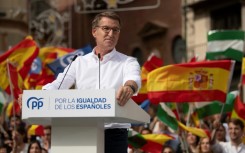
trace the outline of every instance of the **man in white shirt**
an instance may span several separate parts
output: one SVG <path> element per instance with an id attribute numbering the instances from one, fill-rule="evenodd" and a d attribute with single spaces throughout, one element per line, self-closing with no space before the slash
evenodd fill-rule
<path id="1" fill-rule="evenodd" d="M 118 52 L 115 48 L 119 38 L 121 26 L 121 22 L 119 16 L 113 12 L 104 12 L 97 15 L 94 19 L 92 23 L 92 34 L 96 41 L 96 45 L 92 52 L 84 56 L 77 57 L 75 61 L 71 64 L 70 69 L 66 68 L 63 73 L 60 73 L 55 81 L 44 86 L 43 89 L 48 90 L 64 89 L 68 89 L 74 84 L 77 89 L 110 89 L 112 88 L 116 90 L 116 98 L 120 106 L 124 106 L 129 99 L 137 92 L 141 85 L 140 71 L 140 67 L 136 59 Z M 127 139 L 127 130 L 130 126 L 130 124 L 115 123 L 105 124 L 105 153 L 127 153 L 127 146 L 128 148 Z M 66 71 L 67 73 L 63 82 L 62 81 Z"/>
<path id="2" fill-rule="evenodd" d="M 218 143 L 222 146 L 223 150 L 224 153 L 245 153 L 245 145 L 242 141 L 242 139 L 244 136 L 244 125 L 242 121 L 238 119 L 231 119 L 228 124 L 228 130 L 230 138 L 230 141 L 228 142 L 220 142 Z"/>

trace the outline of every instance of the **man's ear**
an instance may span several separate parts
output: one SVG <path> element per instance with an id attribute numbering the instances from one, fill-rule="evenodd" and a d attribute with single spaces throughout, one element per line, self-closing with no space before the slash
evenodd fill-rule
<path id="1" fill-rule="evenodd" d="M 92 34 L 95 39 L 96 37 L 96 28 L 93 28 L 92 30 Z"/>

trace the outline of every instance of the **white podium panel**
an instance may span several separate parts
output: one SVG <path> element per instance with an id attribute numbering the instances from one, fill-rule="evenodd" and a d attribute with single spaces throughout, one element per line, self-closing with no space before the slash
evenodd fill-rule
<path id="1" fill-rule="evenodd" d="M 119 106 L 115 99 L 115 89 L 110 89 L 108 90 L 24 90 L 22 101 L 22 119 L 31 124 L 52 125 L 52 134 L 51 153 L 63 153 L 69 152 L 78 153 L 82 152 L 97 153 L 104 153 L 104 123 L 150 123 L 150 116 L 133 101 L 129 100 L 125 106 Z"/>

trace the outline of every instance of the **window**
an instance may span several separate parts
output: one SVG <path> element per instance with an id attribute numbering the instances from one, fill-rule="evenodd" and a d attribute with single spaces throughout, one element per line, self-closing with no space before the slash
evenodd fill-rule
<path id="1" fill-rule="evenodd" d="M 240 29 L 241 27 L 241 4 L 235 4 L 233 5 L 232 5 L 211 11 L 211 28 L 212 30 L 221 29 Z"/>
<path id="2" fill-rule="evenodd" d="M 143 56 L 142 52 L 140 48 L 135 48 L 132 53 L 132 56 L 136 58 L 137 58 L 138 61 L 141 66 L 142 66 L 144 61 L 143 60 Z"/>

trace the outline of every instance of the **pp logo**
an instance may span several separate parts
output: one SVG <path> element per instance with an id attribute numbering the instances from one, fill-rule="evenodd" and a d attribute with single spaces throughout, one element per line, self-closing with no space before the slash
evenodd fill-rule
<path id="1" fill-rule="evenodd" d="M 34 108 L 39 109 L 42 107 L 43 107 L 43 102 L 41 101 L 43 98 L 30 97 L 27 101 L 27 107 L 32 109 L 36 109 Z"/>

